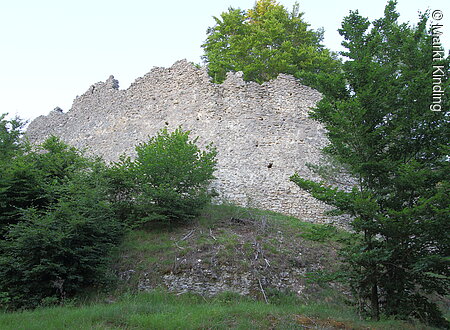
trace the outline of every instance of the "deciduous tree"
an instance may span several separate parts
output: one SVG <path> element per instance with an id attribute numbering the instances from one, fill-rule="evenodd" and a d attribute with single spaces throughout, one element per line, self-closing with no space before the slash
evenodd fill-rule
<path id="1" fill-rule="evenodd" d="M 323 35 L 322 31 L 313 31 L 303 19 L 297 3 L 290 12 L 273 0 L 258 0 L 252 9 L 245 10 L 230 8 L 219 17 L 214 17 L 216 25 L 207 29 L 207 39 L 203 45 L 204 51 L 203 59 L 207 63 L 209 73 L 214 82 L 220 83 L 224 81 L 227 72 L 233 72 L 242 71 L 245 80 L 261 83 L 276 78 L 279 73 L 292 74 L 302 79 L 304 73 L 333 72 L 339 69 L 339 63 L 332 54 L 321 43 Z"/>

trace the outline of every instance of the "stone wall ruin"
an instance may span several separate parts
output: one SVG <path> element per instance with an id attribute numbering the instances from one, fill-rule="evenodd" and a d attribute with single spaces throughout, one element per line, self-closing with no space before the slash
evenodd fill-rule
<path id="1" fill-rule="evenodd" d="M 241 205 L 271 210 L 295 216 L 305 221 L 320 223 L 329 221 L 323 212 L 327 207 L 289 181 L 289 177 L 296 171 L 305 177 L 317 179 L 306 167 L 306 163 L 317 163 L 320 157 L 320 150 L 325 144 L 324 127 L 308 117 L 307 113 L 322 96 L 315 90 L 300 84 L 291 76 L 281 74 L 278 78 L 261 85 L 243 80 L 241 73 L 229 73 L 225 82 L 219 85 L 211 82 L 205 71 L 184 60 L 176 62 L 171 68 L 155 68 L 132 84 L 128 89 L 121 90 L 113 76 L 104 82 L 95 83 L 82 95 L 76 98 L 71 109 L 66 113 L 54 110 L 47 116 L 41 116 L 31 122 L 27 130 L 27 135 L 32 142 L 39 143 L 51 135 L 59 136 L 66 142 L 78 148 L 88 148 L 89 152 L 102 156 L 106 161 L 115 161 L 123 152 L 133 155 L 135 145 L 156 134 L 160 129 L 167 127 L 172 130 L 180 126 L 191 131 L 191 137 L 199 136 L 199 143 L 203 145 L 213 142 L 218 150 L 218 168 L 213 186 L 220 194 L 223 199 Z"/>

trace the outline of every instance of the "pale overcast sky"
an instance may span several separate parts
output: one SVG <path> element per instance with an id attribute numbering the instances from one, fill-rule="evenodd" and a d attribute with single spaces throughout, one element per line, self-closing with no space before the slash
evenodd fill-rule
<path id="1" fill-rule="evenodd" d="M 68 112 L 75 97 L 82 94 L 94 83 L 105 80 L 112 74 L 119 80 L 120 88 L 127 88 L 136 78 L 145 74 L 154 66 L 170 67 L 175 61 L 183 58 L 196 63 L 201 63 L 202 50 L 200 46 L 206 37 L 206 29 L 214 24 L 213 16 L 218 16 L 229 7 L 248 9 L 254 5 L 255 0 L 192 0 L 188 1 L 112 0 L 0 0 L 0 114 L 7 112 L 25 119 L 31 119 L 47 113 L 57 106 Z M 325 47 L 336 51 L 341 50 L 340 44 L 342 40 L 337 31 L 343 18 L 352 10 L 358 9 L 362 15 L 372 20 L 383 16 L 383 11 L 387 1 L 383 0 L 362 1 L 358 0 L 299 0 L 305 19 L 314 29 L 325 27 Z M 399 0 L 397 9 L 400 13 L 400 20 L 417 23 L 419 11 L 440 9 L 443 13 L 444 34 L 442 38 L 447 53 L 450 45 L 450 5 L 448 0 Z M 286 8 L 291 9 L 296 0 L 279 0 Z"/>

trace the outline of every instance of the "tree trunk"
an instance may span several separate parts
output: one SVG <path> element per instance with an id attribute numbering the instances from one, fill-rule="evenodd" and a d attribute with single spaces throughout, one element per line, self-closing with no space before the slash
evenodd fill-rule
<path id="1" fill-rule="evenodd" d="M 371 316 L 372 320 L 380 321 L 379 320 L 379 302 L 378 291 L 377 282 L 375 279 L 372 284 L 371 295 Z"/>
<path id="2" fill-rule="evenodd" d="M 377 265 L 375 261 L 371 261 L 372 264 L 370 268 L 371 274 L 369 275 L 371 278 L 371 292 L 370 296 L 371 308 L 371 316 L 372 320 L 379 321 L 379 308 L 378 285 L 377 287 L 378 278 Z M 372 235 L 365 229 L 365 238 L 368 250 L 373 250 L 372 241 Z M 364 220 L 367 222 L 368 220 Z"/>

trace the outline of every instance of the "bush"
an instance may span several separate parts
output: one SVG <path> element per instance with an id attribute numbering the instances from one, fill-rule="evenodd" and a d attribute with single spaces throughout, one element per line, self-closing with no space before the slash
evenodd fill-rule
<path id="1" fill-rule="evenodd" d="M 9 299 L 9 307 L 34 307 L 51 298 L 57 301 L 73 295 L 84 288 L 106 282 L 110 261 L 111 250 L 119 243 L 123 231 L 120 224 L 116 221 L 109 205 L 103 201 L 102 194 L 95 189 L 82 189 L 91 187 L 76 185 L 80 191 L 62 199 L 46 211 L 39 211 L 35 209 L 29 209 L 25 211 L 20 222 L 10 227 L 5 239 L 0 242 L 0 291 L 7 295 Z"/>
<path id="2" fill-rule="evenodd" d="M 109 169 L 101 159 L 88 158 L 76 149 L 65 144 L 56 137 L 51 137 L 38 147 L 32 149 L 18 137 L 19 122 L 11 123 L 0 118 L 0 147 L 9 152 L 9 157 L 0 158 L 1 171 L 0 176 L 0 307 L 13 308 L 26 308 L 55 303 L 74 295 L 86 288 L 104 284 L 110 279 L 111 252 L 119 243 L 124 232 L 124 219 L 134 225 L 153 220 L 187 220 L 197 215 L 202 207 L 209 201 L 208 184 L 213 177 L 216 151 L 208 145 L 202 152 L 195 143 L 189 140 L 189 132 L 184 132 L 179 129 L 171 133 L 164 130 L 147 142 L 136 147 L 137 158 L 133 161 L 125 157 Z"/>
<path id="3" fill-rule="evenodd" d="M 216 162 L 216 150 L 209 144 L 203 152 L 196 144 L 197 139 L 189 140 L 190 131 L 183 131 L 179 128 L 170 134 L 166 129 L 161 130 L 155 137 L 150 138 L 148 142 L 140 144 L 136 148 L 137 156 L 134 162 L 124 156 L 111 170 L 111 181 L 115 187 L 114 200 L 117 212 L 124 218 L 135 225 L 153 221 L 187 221 L 198 215 L 200 211 L 210 200 L 210 195 L 208 191 L 208 185 L 213 178 Z"/>
<path id="4" fill-rule="evenodd" d="M 116 219 L 108 198 L 108 184 L 105 165 L 101 160 L 84 157 L 79 151 L 64 144 L 57 138 L 51 137 L 35 150 L 16 155 L 3 165 L 6 171 L 2 173 L 0 191 L 2 202 L 0 206 L 0 218 L 2 222 L 2 238 L 0 242 L 0 304 L 11 308 L 30 307 L 59 301 L 78 292 L 83 288 L 104 283 L 107 279 L 108 269 L 112 249 L 118 244 L 123 233 L 123 227 Z"/>
<path id="5" fill-rule="evenodd" d="M 50 137 L 45 142 L 34 149 L 23 152 L 23 148 L 17 146 L 9 158 L 0 162 L 2 171 L 0 177 L 0 236 L 4 233 L 8 225 L 19 223 L 23 209 L 32 208 L 42 210 L 48 207 L 58 199 L 64 192 L 59 189 L 72 179 L 79 172 L 88 170 L 94 161 L 85 157 L 76 149 L 65 144 L 56 137 Z"/>

